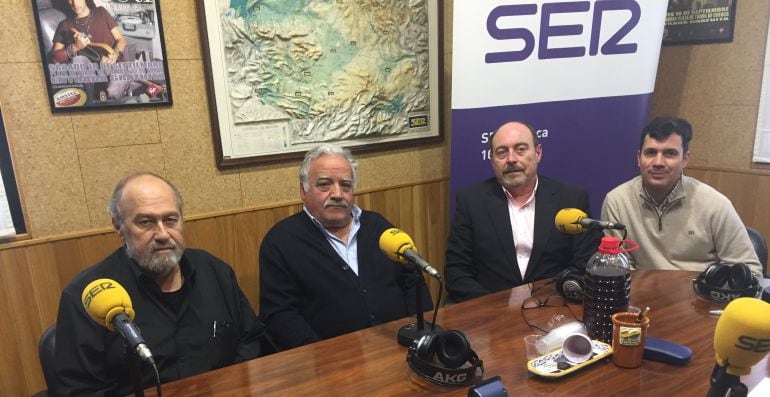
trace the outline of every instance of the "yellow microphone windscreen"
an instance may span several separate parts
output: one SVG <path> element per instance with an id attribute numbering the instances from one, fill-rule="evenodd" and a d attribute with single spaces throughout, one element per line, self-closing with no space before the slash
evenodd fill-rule
<path id="1" fill-rule="evenodd" d="M 714 345 L 717 364 L 727 367 L 726 372 L 730 374 L 740 376 L 749 374 L 752 366 L 761 360 L 770 351 L 770 304 L 755 298 L 744 297 L 733 300 L 726 306 L 717 323 L 714 334 Z"/>
<path id="2" fill-rule="evenodd" d="M 97 279 L 88 284 L 83 291 L 81 299 L 86 311 L 94 321 L 106 327 L 111 331 L 115 331 L 112 321 L 115 316 L 120 313 L 125 313 L 132 322 L 136 314 L 133 309 L 131 300 L 126 290 L 117 281 L 110 279 Z"/>
<path id="3" fill-rule="evenodd" d="M 561 210 L 556 214 L 555 221 L 555 225 L 557 229 L 564 233 L 571 234 L 577 234 L 585 230 L 583 226 L 579 223 L 581 219 L 587 217 L 587 214 L 582 210 L 575 208 L 566 208 Z"/>
<path id="4" fill-rule="evenodd" d="M 413 241 L 410 236 L 401 230 L 396 228 L 389 228 L 382 233 L 379 240 L 379 245 L 381 250 L 386 256 L 392 260 L 401 262 L 402 263 L 407 263 L 407 259 L 402 254 L 408 249 L 415 250 Z"/>

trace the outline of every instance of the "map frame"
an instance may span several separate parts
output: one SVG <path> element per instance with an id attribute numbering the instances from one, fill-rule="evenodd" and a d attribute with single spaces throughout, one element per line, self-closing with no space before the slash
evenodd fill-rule
<path id="1" fill-rule="evenodd" d="M 251 152 L 246 155 L 234 154 L 233 145 L 234 135 L 240 133 L 241 126 L 234 123 L 227 83 L 227 72 L 230 66 L 223 55 L 225 46 L 221 25 L 218 21 L 222 15 L 218 9 L 220 1 L 195 0 L 200 24 L 201 43 L 204 61 L 207 90 L 216 164 L 219 169 L 227 169 L 242 166 L 276 163 L 303 158 L 306 151 L 321 143 L 333 143 L 347 148 L 356 153 L 408 148 L 418 145 L 440 144 L 444 139 L 443 116 L 443 33 L 442 29 L 443 7 L 440 0 L 425 0 L 428 16 L 426 24 L 429 38 L 428 43 L 429 59 L 428 108 L 424 110 L 425 116 L 408 117 L 408 127 L 417 129 L 395 134 L 379 134 L 368 131 L 360 132 L 362 136 L 344 137 L 335 137 L 325 140 L 310 142 L 283 142 L 285 147 L 277 150 L 270 147 L 259 146 L 258 141 L 250 147 Z M 356 0 L 334 0 L 339 3 Z M 252 5 L 258 5 L 260 1 L 254 1 Z"/>

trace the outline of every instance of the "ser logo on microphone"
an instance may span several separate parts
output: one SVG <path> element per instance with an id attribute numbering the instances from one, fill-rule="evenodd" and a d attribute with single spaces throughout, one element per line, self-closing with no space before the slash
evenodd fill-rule
<path id="1" fill-rule="evenodd" d="M 96 285 L 90 289 L 84 297 L 83 302 L 84 307 L 87 309 L 89 308 L 93 298 L 103 291 L 110 289 L 114 289 L 116 288 L 111 281 L 106 281 Z"/>
<path id="2" fill-rule="evenodd" d="M 746 335 L 741 335 L 738 339 L 738 343 L 735 344 L 735 347 L 744 350 L 751 351 L 759 353 L 764 353 L 770 351 L 770 339 L 758 338 Z"/>

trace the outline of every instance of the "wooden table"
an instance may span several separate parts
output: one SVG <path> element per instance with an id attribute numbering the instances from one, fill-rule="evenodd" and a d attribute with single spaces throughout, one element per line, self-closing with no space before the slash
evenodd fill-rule
<path id="1" fill-rule="evenodd" d="M 612 395 L 635 396 L 705 396 L 709 387 L 709 377 L 714 364 L 713 333 L 718 318 L 710 315 L 708 311 L 722 306 L 697 298 L 692 288 L 693 272 L 641 270 L 632 275 L 631 304 L 641 307 L 649 306 L 651 322 L 648 335 L 684 344 L 693 350 L 692 361 L 685 367 L 647 361 L 638 369 L 622 369 L 614 366 L 609 360 L 556 380 L 545 380 L 527 372 L 523 336 L 534 333 L 524 322 L 520 308 L 522 301 L 531 295 L 530 287 L 526 285 L 465 302 L 444 307 L 439 312 L 438 323 L 446 329 L 458 329 L 468 336 L 474 349 L 484 361 L 485 379 L 499 374 L 510 396 L 607 396 Z M 399 326 L 409 323 L 411 319 L 404 319 L 163 385 L 163 396 L 244 396 L 248 395 L 319 396 L 399 396 L 428 395 L 467 396 L 467 388 L 448 389 L 433 385 L 411 372 L 405 360 L 408 349 L 395 343 Z M 557 310 L 570 314 L 563 308 L 527 309 L 527 320 L 542 324 L 554 314 L 548 311 Z M 744 381 L 750 389 L 769 374 L 766 357 Z M 535 291 L 549 295 L 553 291 L 550 285 Z M 580 304 L 571 306 L 577 316 L 583 315 Z M 146 395 L 156 395 L 149 388 Z"/>

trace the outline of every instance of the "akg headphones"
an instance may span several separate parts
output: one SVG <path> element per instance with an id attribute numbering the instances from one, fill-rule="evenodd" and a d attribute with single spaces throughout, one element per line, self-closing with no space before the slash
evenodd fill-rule
<path id="1" fill-rule="evenodd" d="M 583 278 L 583 273 L 574 267 L 568 267 L 554 276 L 554 281 L 557 291 L 563 296 L 569 300 L 578 302 L 582 302 L 584 289 Z"/>
<path id="2" fill-rule="evenodd" d="M 411 369 L 416 373 L 434 384 L 447 387 L 466 386 L 474 383 L 477 377 L 477 368 L 480 372 L 479 377 L 483 376 L 483 362 L 471 348 L 468 338 L 459 331 L 454 330 L 434 335 L 428 334 L 414 340 L 407 353 L 407 361 Z"/>
<path id="3" fill-rule="evenodd" d="M 696 294 L 705 299 L 721 303 L 726 303 L 738 297 L 756 297 L 760 289 L 758 280 L 751 272 L 748 266 L 743 263 L 729 264 L 721 262 L 711 264 L 706 270 L 693 280 L 693 287 Z"/>

